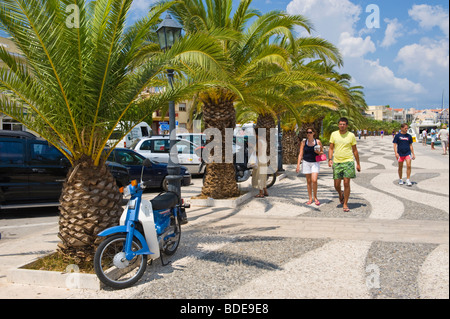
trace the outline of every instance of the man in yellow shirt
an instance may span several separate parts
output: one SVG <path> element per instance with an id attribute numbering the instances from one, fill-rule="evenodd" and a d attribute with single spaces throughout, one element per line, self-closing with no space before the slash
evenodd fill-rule
<path id="1" fill-rule="evenodd" d="M 350 180 L 356 177 L 355 166 L 354 160 L 356 160 L 356 169 L 359 173 L 361 170 L 359 156 L 356 144 L 356 138 L 354 134 L 347 131 L 348 127 L 348 119 L 344 117 L 339 120 L 339 130 L 332 133 L 330 138 L 329 157 L 329 161 L 328 163 L 329 167 L 333 167 L 333 172 L 334 186 L 339 195 L 340 202 L 343 206 L 344 212 L 349 212 L 348 203 L 350 195 Z M 341 189 L 341 183 L 344 179 L 344 193 Z"/>

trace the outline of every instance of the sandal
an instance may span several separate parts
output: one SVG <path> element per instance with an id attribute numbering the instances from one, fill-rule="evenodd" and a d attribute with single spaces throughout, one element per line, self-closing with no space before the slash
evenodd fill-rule
<path id="1" fill-rule="evenodd" d="M 308 205 L 311 205 L 312 203 L 312 201 L 309 201 L 304 204 Z"/>
<path id="2" fill-rule="evenodd" d="M 350 210 L 347 206 L 347 208 L 343 208 L 343 211 L 347 213 L 348 212 L 350 212 Z"/>
<path id="3" fill-rule="evenodd" d="M 316 206 L 320 206 L 320 204 L 321 204 L 319 200 L 315 200 L 315 204 Z"/>
<path id="4" fill-rule="evenodd" d="M 264 195 L 259 194 L 254 197 L 256 198 L 264 198 Z"/>

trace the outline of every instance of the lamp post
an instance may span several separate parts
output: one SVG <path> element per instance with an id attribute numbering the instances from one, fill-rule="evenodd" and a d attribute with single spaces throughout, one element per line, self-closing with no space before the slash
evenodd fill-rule
<path id="1" fill-rule="evenodd" d="M 181 184 L 180 167 L 178 163 L 178 153 L 175 146 L 176 142 L 175 111 L 175 105 L 174 101 L 169 101 L 169 120 L 170 142 L 170 154 L 168 164 L 168 176 L 166 177 L 168 181 L 168 190 L 177 194 L 179 199 L 181 199 Z M 182 27 L 177 21 L 173 20 L 169 13 L 159 26 L 156 32 L 157 32 L 160 47 L 164 52 L 172 47 L 173 45 L 181 36 Z M 169 89 L 173 89 L 173 70 L 167 70 L 169 83 Z"/>
<path id="2" fill-rule="evenodd" d="M 278 129 L 277 139 L 278 138 L 278 161 L 278 172 L 282 172 L 286 171 L 283 168 L 283 151 L 282 140 L 282 136 L 281 123 L 280 116 L 278 113 L 277 117 L 278 123 L 277 127 Z"/>

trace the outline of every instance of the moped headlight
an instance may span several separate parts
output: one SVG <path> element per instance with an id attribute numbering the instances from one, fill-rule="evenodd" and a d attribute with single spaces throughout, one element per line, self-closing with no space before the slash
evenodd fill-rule
<path id="1" fill-rule="evenodd" d="M 121 187 L 119 190 L 121 194 L 122 193 L 124 197 L 130 196 L 130 191 L 129 186 L 125 187 Z"/>

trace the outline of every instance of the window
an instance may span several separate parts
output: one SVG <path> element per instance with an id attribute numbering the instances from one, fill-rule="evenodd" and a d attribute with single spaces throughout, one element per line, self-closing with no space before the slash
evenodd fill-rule
<path id="1" fill-rule="evenodd" d="M 149 140 L 145 141 L 141 144 L 140 149 L 141 150 L 149 150 L 147 151 L 151 150 L 151 148 L 152 140 Z"/>
<path id="2" fill-rule="evenodd" d="M 23 125 L 20 123 L 19 123 L 12 119 L 3 119 L 3 130 L 24 131 L 23 130 Z"/>
<path id="3" fill-rule="evenodd" d="M 30 146 L 31 155 L 31 159 L 30 164 L 49 165 L 61 165 L 64 158 L 65 158 L 63 154 L 53 146 L 47 144 L 41 143 L 31 143 Z"/>
<path id="4" fill-rule="evenodd" d="M 186 103 L 179 103 L 178 108 L 179 112 L 186 112 Z"/>
<path id="5" fill-rule="evenodd" d="M 134 153 L 125 151 L 116 151 L 116 156 L 117 162 L 123 165 L 142 165 L 143 161 L 143 159 Z"/>
<path id="6" fill-rule="evenodd" d="M 157 153 L 168 153 L 170 142 L 168 139 L 162 139 L 160 140 L 152 140 L 153 144 L 153 147 L 152 152 Z"/>
<path id="7" fill-rule="evenodd" d="M 148 128 L 144 126 L 140 127 L 141 129 L 141 134 L 144 138 L 145 137 L 149 136 Z"/>
<path id="8" fill-rule="evenodd" d="M 193 154 L 194 152 L 192 145 L 192 144 L 189 143 L 184 141 L 180 141 L 176 143 L 176 145 L 178 153 L 189 154 Z"/>
<path id="9" fill-rule="evenodd" d="M 20 142 L 0 141 L 0 164 L 24 164 L 24 144 Z"/>

